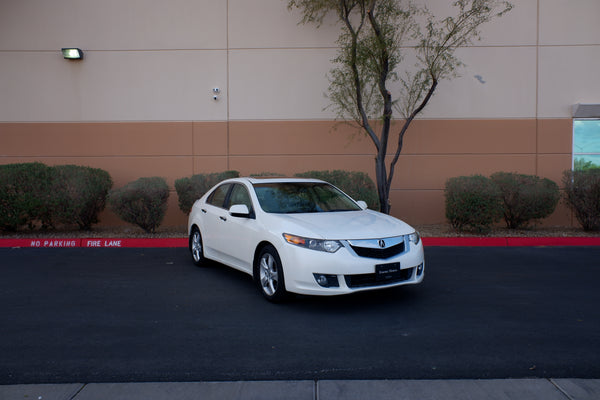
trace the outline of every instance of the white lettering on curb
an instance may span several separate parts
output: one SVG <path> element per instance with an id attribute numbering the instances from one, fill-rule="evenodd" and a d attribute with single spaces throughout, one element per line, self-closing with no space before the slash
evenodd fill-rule
<path id="1" fill-rule="evenodd" d="M 122 247 L 122 240 L 87 240 L 85 243 L 85 247 Z"/>
<path id="2" fill-rule="evenodd" d="M 36 240 L 34 240 L 30 242 L 30 247 L 77 247 L 77 241 L 75 240 L 46 240 L 42 241 Z"/>

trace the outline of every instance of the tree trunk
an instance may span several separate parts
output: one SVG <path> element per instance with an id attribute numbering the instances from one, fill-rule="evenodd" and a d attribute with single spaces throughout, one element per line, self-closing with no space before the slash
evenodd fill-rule
<path id="1" fill-rule="evenodd" d="M 389 189 L 385 161 L 386 151 L 379 151 L 375 160 L 376 162 L 376 175 L 378 195 L 380 204 L 380 212 L 387 214 L 391 213 L 390 212 L 389 195 Z"/>

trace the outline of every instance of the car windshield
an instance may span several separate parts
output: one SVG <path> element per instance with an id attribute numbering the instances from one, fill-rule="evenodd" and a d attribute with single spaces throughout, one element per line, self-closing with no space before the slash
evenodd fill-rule
<path id="1" fill-rule="evenodd" d="M 357 211 L 362 209 L 356 203 L 342 192 L 330 184 L 317 182 L 285 182 L 271 183 L 254 183 L 254 188 L 258 198 L 261 207 L 265 212 L 272 213 L 309 213 L 326 212 L 349 211 Z"/>

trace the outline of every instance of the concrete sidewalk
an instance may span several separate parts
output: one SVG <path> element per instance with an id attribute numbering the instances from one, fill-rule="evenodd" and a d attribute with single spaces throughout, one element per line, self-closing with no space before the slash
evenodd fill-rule
<path id="1" fill-rule="evenodd" d="M 171 400 L 276 400 L 342 400 L 507 400 L 600 400 L 600 379 L 504 379 L 502 380 L 401 380 L 341 381 L 332 380 L 312 381 L 262 381 L 163 383 L 114 383 L 11 385 L 0 386 L 0 400 L 156 400 L 160 399 Z"/>

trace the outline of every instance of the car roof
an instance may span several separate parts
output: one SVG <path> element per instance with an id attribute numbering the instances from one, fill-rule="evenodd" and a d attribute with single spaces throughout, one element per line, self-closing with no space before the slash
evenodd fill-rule
<path id="1" fill-rule="evenodd" d="M 239 180 L 244 180 L 252 184 L 267 183 L 275 183 L 296 182 L 326 182 L 318 179 L 306 178 L 301 178 L 279 177 L 240 177 L 242 178 L 235 178 Z"/>

